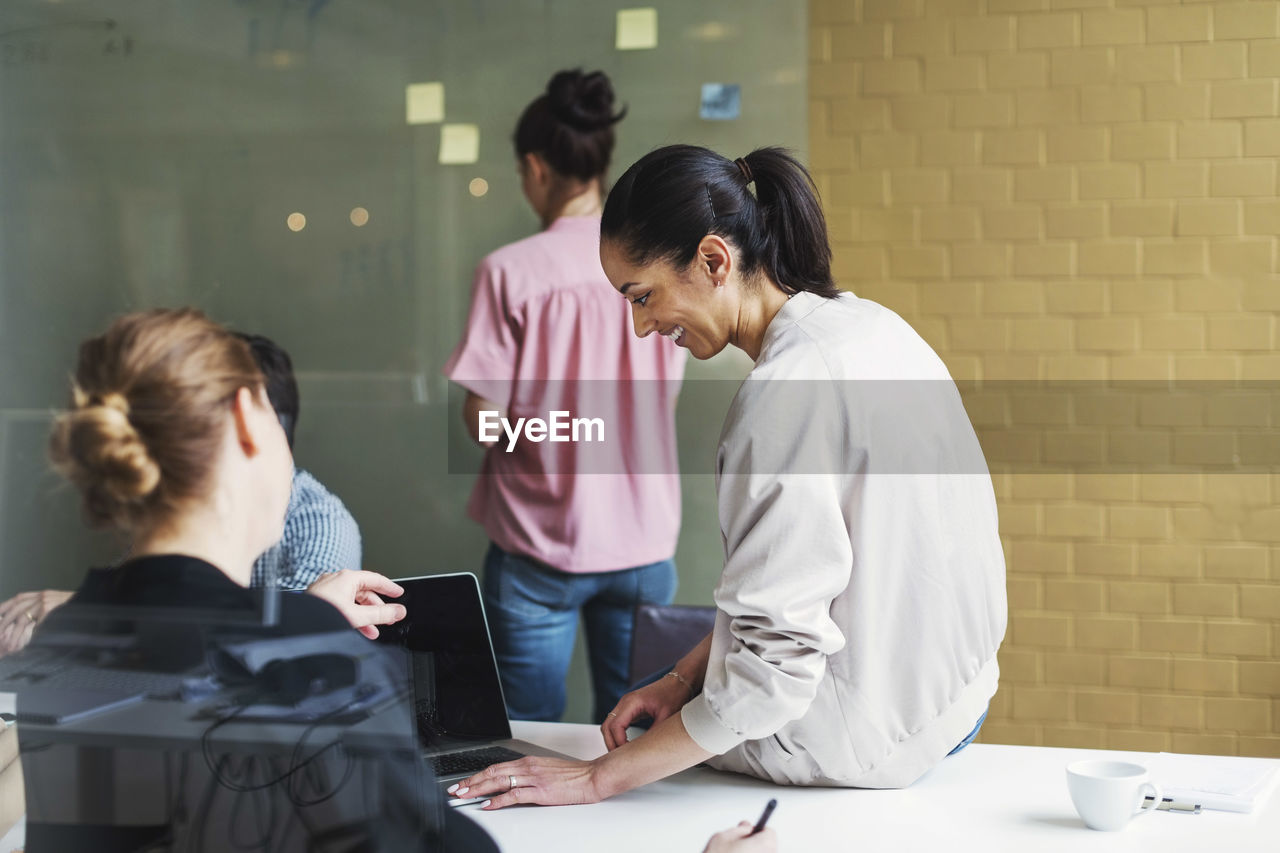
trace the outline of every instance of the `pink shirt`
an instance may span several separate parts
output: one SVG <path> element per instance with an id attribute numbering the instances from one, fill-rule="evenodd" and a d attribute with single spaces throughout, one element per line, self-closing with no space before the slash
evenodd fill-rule
<path id="1" fill-rule="evenodd" d="M 475 274 L 470 312 L 464 335 L 445 366 L 444 374 L 467 389 L 505 408 L 512 427 L 519 417 L 549 420 L 553 411 L 568 411 L 570 418 L 599 418 L 604 429 L 583 429 L 577 442 L 518 440 L 510 453 L 508 435 L 498 426 L 499 444 L 488 449 L 467 510 L 499 547 L 567 572 L 600 572 L 636 567 L 673 557 L 682 516 L 673 413 L 687 354 L 663 336 L 635 337 L 628 303 L 611 286 L 599 263 L 599 217 L 558 218 L 546 231 L 496 250 L 481 262 Z"/>

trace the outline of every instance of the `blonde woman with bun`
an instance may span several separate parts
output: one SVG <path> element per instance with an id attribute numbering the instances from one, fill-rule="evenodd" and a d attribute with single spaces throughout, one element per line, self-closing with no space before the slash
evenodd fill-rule
<path id="1" fill-rule="evenodd" d="M 288 590 L 305 589 L 321 575 L 343 568 L 359 569 L 361 564 L 361 544 L 359 527 L 341 500 L 302 468 L 295 468 L 292 491 L 286 516 L 284 538 L 258 557 L 253 567 L 251 587 L 277 586 Z M 248 344 L 264 380 L 270 402 L 292 448 L 300 409 L 298 388 L 289 354 L 265 336 L 235 333 Z M 24 648 L 41 622 L 56 608 L 71 598 L 72 591 L 46 589 L 19 593 L 0 604 L 0 658 Z"/>
<path id="2" fill-rule="evenodd" d="M 36 628 L 31 650 L 83 647 L 92 666 L 102 665 L 96 653 L 125 648 L 130 669 L 200 673 L 213 648 L 260 638 L 296 637 L 299 643 L 271 646 L 311 660 L 342 654 L 359 661 L 357 693 L 399 676 L 397 667 L 378 669 L 372 646 L 349 630 L 376 638 L 379 626 L 405 618 L 405 607 L 383 600 L 401 595 L 400 586 L 374 572 L 346 570 L 324 575 L 303 594 L 282 595 L 276 625 L 259 625 L 260 591 L 249 588 L 254 560 L 281 537 L 294 472 L 287 437 L 264 388 L 264 377 L 246 341 L 192 309 L 132 313 L 82 344 L 72 380 L 71 406 L 54 420 L 49 450 L 52 464 L 80 493 L 89 522 L 121 533 L 128 541 L 128 557 L 117 566 L 90 570 L 76 593 Z M 298 802 L 298 781 L 277 768 L 302 747 L 298 732 L 285 726 L 280 756 L 266 748 L 210 756 L 208 743 L 187 749 L 127 743 L 111 750 L 115 767 L 105 799 L 128 805 L 111 825 L 88 822 L 93 809 L 60 802 L 63 791 L 90 783 L 67 775 L 91 772 L 66 762 L 65 745 L 36 729 L 21 732 L 27 789 L 27 851 L 152 849 L 138 842 L 140 831 L 152 831 L 174 849 L 229 849 L 247 834 L 267 831 L 265 850 L 314 849 L 318 834 L 339 824 L 367 849 L 496 850 L 475 824 L 445 811 L 414 751 L 389 747 L 377 760 L 385 791 L 372 797 L 362 784 L 333 780 L 328 797 L 309 802 L 306 817 L 286 808 L 269 812 L 268 829 L 242 816 L 241 803 Z M 252 703 L 273 703 L 267 665 L 252 684 L 238 688 L 214 667 L 226 686 L 214 698 L 179 713 L 229 722 Z M 175 794 L 168 776 L 172 759 L 181 762 L 182 785 Z M 148 716 L 144 708 L 136 725 L 153 726 L 169 718 Z M 316 656 L 314 648 L 343 649 L 348 635 L 352 651 Z M 29 688 L 18 687 L 19 713 Z M 129 715 L 133 706 L 110 713 Z"/>
<path id="3" fill-rule="evenodd" d="M 215 605 L 253 599 L 247 589 L 254 559 L 280 537 L 291 485 L 292 461 L 287 439 L 264 390 L 264 380 L 247 343 L 195 310 L 154 310 L 121 317 L 104 334 L 83 342 L 73 379 L 71 407 L 55 419 L 50 440 L 51 463 L 80 493 L 89 523 L 122 533 L 129 545 L 128 557 L 119 567 L 92 570 L 70 602 Z M 287 602 L 283 618 L 312 617 L 331 624 L 339 616 L 368 637 L 377 637 L 378 626 L 404 617 L 404 607 L 381 599 L 400 595 L 399 586 L 374 572 L 346 571 L 324 576 L 311 585 L 305 605 Z"/>

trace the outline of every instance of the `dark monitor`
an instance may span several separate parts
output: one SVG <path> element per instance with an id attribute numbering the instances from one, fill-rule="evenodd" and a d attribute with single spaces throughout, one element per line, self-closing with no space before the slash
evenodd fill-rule
<path id="1" fill-rule="evenodd" d="M 404 647 L 411 655 L 417 726 L 424 745 L 432 749 L 512 737 L 503 694 L 476 577 L 470 572 L 396 580 L 404 589 L 404 595 L 396 601 L 406 606 L 407 616 L 397 624 L 380 628 L 379 641 Z"/>

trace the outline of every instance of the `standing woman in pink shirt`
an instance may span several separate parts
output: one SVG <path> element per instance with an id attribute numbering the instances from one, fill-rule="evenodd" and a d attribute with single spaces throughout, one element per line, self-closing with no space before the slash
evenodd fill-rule
<path id="1" fill-rule="evenodd" d="M 667 338 L 639 339 L 632 334 L 628 305 L 611 291 L 598 257 L 604 179 L 615 142 L 613 126 L 626 111 L 615 111 L 613 89 L 605 73 L 559 71 L 519 118 L 513 139 L 524 195 L 544 226 L 540 233 L 493 251 L 476 268 L 468 325 L 444 372 L 468 391 L 463 413 L 468 432 L 487 452 L 467 508 L 470 517 L 482 524 L 492 543 L 485 558 L 483 591 L 509 712 L 514 719 L 559 720 L 565 707 L 565 681 L 580 616 L 584 624 L 594 692 L 594 718 L 600 723 L 626 690 L 634 605 L 640 602 L 670 603 L 676 588 L 675 552 L 681 516 L 673 411 L 686 356 Z M 493 425 L 498 417 L 549 419 L 554 411 L 601 418 L 607 450 L 584 443 L 510 443 L 502 429 L 480 430 L 482 416 Z"/>

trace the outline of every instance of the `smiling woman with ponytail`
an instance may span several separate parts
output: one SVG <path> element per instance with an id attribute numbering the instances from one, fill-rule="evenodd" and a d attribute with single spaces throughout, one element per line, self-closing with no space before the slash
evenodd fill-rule
<path id="1" fill-rule="evenodd" d="M 716 474 L 725 565 L 715 595 L 718 612 L 715 629 L 662 679 L 625 695 L 601 728 L 609 753 L 590 763 L 534 758 L 496 766 L 462 784 L 472 796 L 493 794 L 492 809 L 520 802 L 551 804 L 599 800 L 702 762 L 782 784 L 880 788 L 907 786 L 975 737 L 997 686 L 996 652 L 1007 626 L 1003 560 L 990 475 L 957 390 L 940 358 L 900 317 L 884 307 L 835 288 L 826 225 L 814 185 L 805 169 L 783 149 L 763 148 L 733 160 L 704 148 L 678 145 L 656 149 L 628 168 L 610 193 L 601 220 L 601 261 L 613 288 L 630 303 L 637 336 L 664 335 L 703 360 L 735 345 L 756 362 L 736 395 L 721 431 Z M 646 715 L 656 722 L 648 734 L 628 742 L 627 727 Z M 506 792 L 509 775 L 525 784 Z"/>
<path id="2" fill-rule="evenodd" d="M 629 169 L 613 188 L 602 224 L 602 238 L 611 245 L 625 248 L 630 260 L 642 266 L 661 259 L 682 270 L 694 261 L 702 236 L 714 234 L 731 242 L 737 251 L 740 276 L 753 285 L 761 273 L 784 294 L 806 291 L 829 299 L 839 294 L 830 274 L 831 255 L 823 212 L 808 174 L 783 148 L 760 148 L 733 162 L 700 147 L 677 145 L 656 150 Z"/>

